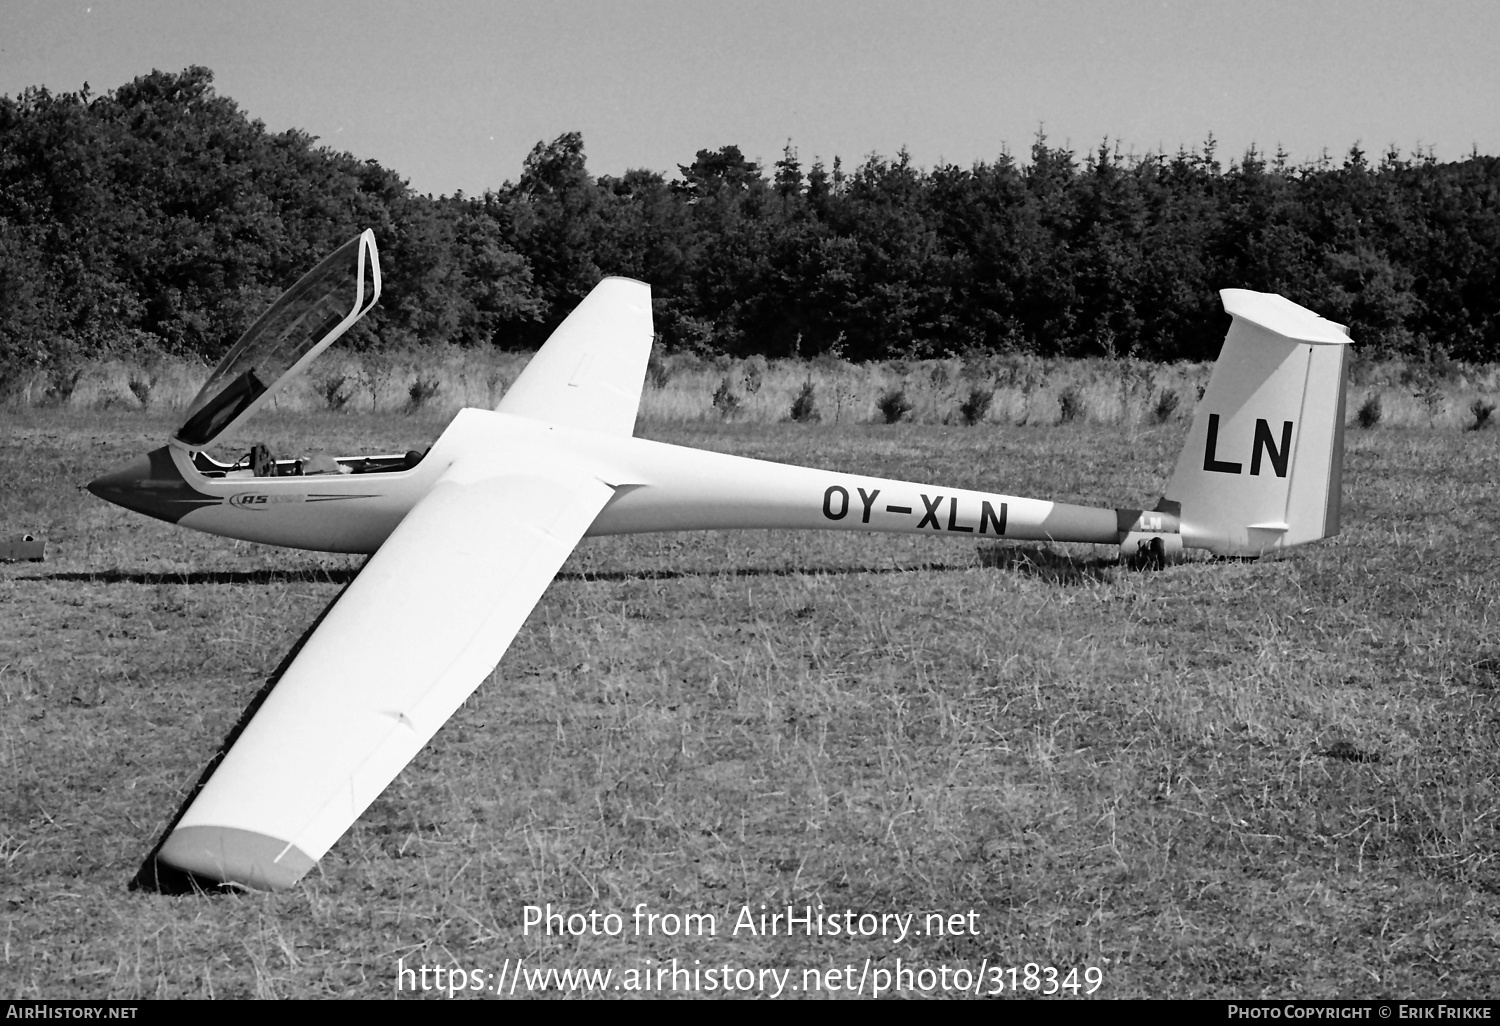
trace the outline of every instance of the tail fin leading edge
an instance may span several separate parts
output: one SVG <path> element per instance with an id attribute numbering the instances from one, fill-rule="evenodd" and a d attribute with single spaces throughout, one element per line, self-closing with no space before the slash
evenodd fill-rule
<path id="1" fill-rule="evenodd" d="M 1220 296 L 1233 320 L 1164 499 L 1165 510 L 1179 505 L 1183 544 L 1233 556 L 1253 556 L 1310 542 L 1338 533 L 1348 330 L 1280 296 L 1228 288 Z"/>

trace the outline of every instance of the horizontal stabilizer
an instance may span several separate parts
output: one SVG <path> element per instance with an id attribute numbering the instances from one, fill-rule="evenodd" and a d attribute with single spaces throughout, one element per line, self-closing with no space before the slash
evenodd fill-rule
<path id="1" fill-rule="evenodd" d="M 1260 327 L 1283 338 L 1317 344 L 1349 345 L 1351 341 L 1344 326 L 1329 320 L 1277 294 L 1262 293 L 1241 289 L 1223 289 L 1220 294 L 1225 311 L 1235 318 Z"/>

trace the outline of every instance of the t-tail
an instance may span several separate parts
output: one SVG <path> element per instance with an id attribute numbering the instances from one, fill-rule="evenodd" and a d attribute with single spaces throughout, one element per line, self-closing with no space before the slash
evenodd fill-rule
<path id="1" fill-rule="evenodd" d="M 1179 518 L 1181 544 L 1229 556 L 1251 556 L 1300 545 L 1336 534 L 1339 528 L 1346 371 L 1350 340 L 1345 328 L 1277 295 L 1227 288 L 1220 295 L 1233 320 L 1159 511 Z"/>

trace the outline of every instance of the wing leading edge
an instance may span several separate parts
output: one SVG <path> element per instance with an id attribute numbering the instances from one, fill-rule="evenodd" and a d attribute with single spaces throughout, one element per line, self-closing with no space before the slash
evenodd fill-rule
<path id="1" fill-rule="evenodd" d="M 165 865 L 211 879 L 262 889 L 289 888 L 311 868 L 491 672 L 553 577 L 615 489 L 584 470 L 564 468 L 521 456 L 460 458 L 418 503 L 334 605 L 164 842 L 156 858 Z"/>

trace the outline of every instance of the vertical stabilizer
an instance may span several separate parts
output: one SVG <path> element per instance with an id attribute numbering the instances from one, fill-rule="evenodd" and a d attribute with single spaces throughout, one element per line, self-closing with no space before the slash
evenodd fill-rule
<path id="1" fill-rule="evenodd" d="M 1232 289 L 1220 292 L 1225 309 L 1234 318 L 1163 501 L 1179 505 L 1183 543 L 1225 555 L 1248 556 L 1314 541 L 1338 532 L 1343 438 L 1345 376 L 1349 339 L 1345 328 L 1277 295 Z"/>

